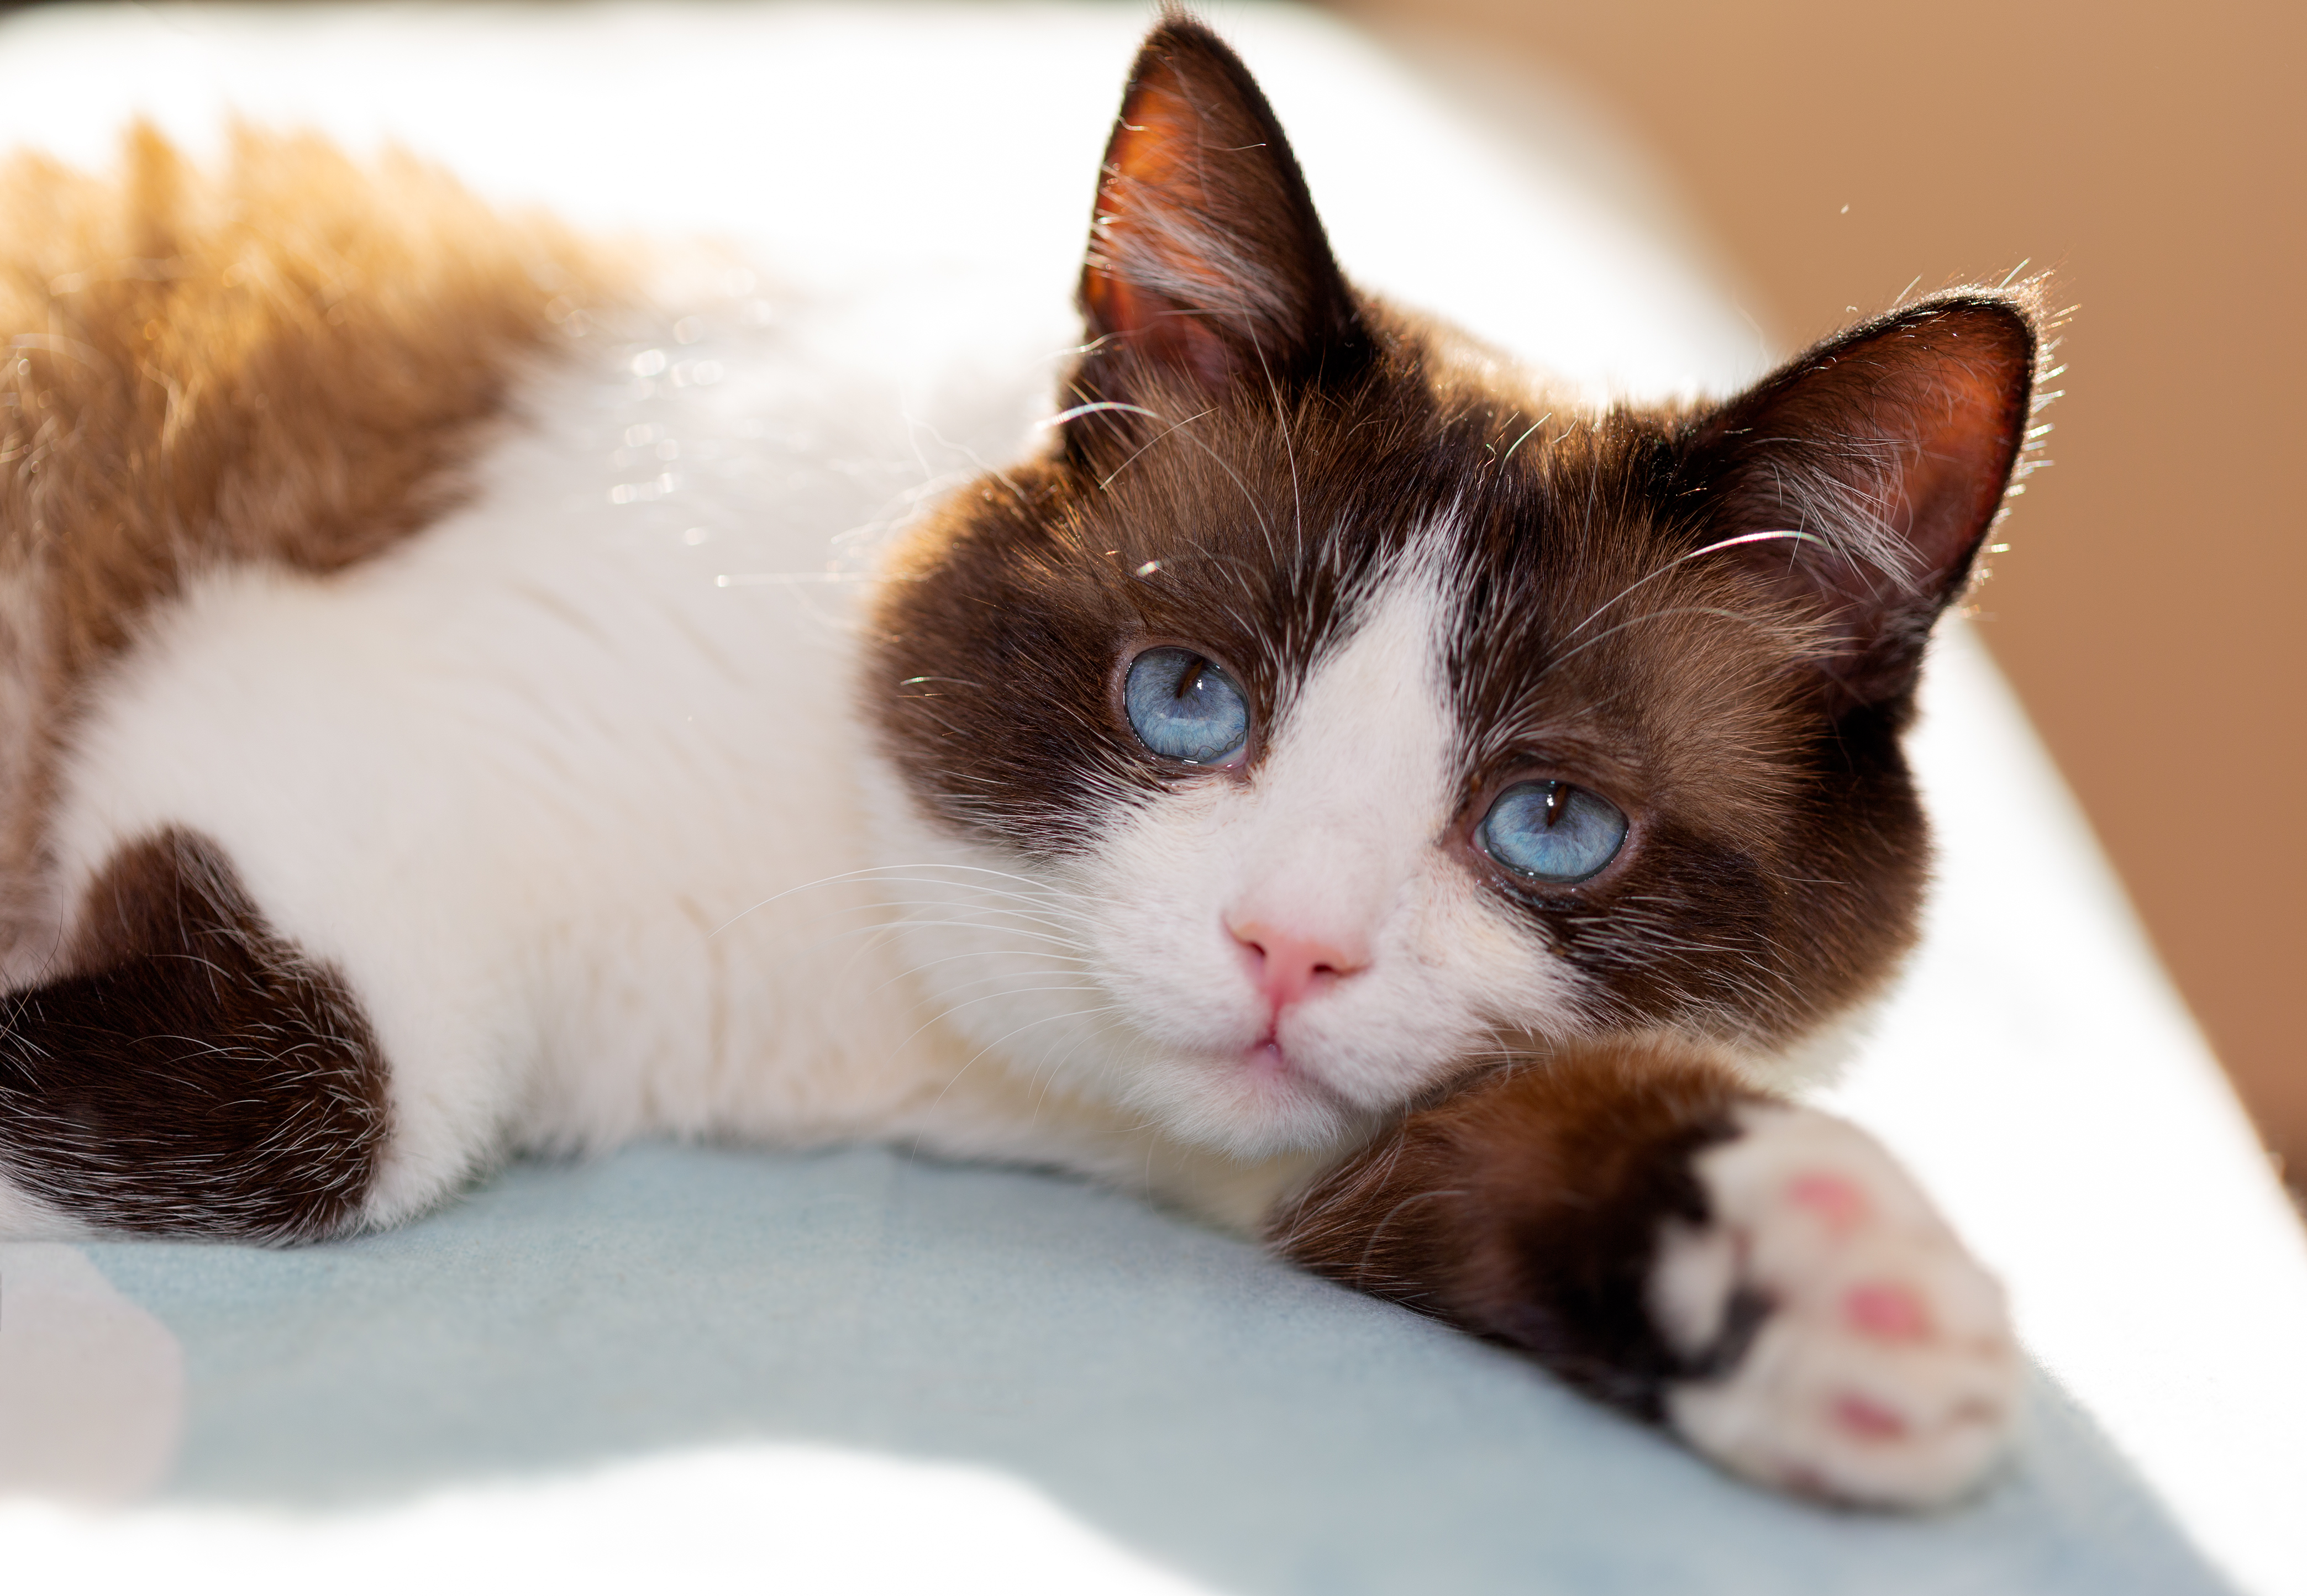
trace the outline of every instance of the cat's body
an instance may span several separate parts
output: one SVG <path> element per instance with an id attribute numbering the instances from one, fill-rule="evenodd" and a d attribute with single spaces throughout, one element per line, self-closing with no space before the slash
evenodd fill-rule
<path id="1" fill-rule="evenodd" d="M 1994 1292 L 1871 1142 L 1765 1093 L 1880 989 L 1911 936 L 1925 841 L 1897 744 L 1929 621 L 1960 587 L 2020 447 L 2037 344 L 2020 299 L 1960 295 L 1901 312 L 1720 409 L 1596 413 L 1344 286 L 1270 114 L 1222 46 L 1175 18 L 1148 45 L 1106 166 L 1084 298 L 1093 333 L 1041 455 L 972 480 L 885 550 L 864 540 L 915 431 L 999 438 L 1046 371 L 927 417 L 868 403 L 840 318 L 721 273 L 673 302 L 547 229 L 498 234 L 459 212 L 461 275 L 376 288 L 313 264 L 388 224 L 347 210 L 326 246 L 169 232 L 168 158 L 150 146 L 107 247 L 16 266 L 47 294 L 51 344 L 21 344 L 9 421 L 15 1020 L 0 1092 L 0 1231 L 318 1237 L 409 1216 L 510 1150 L 591 1148 L 662 1131 L 800 1144 L 870 1138 L 1055 1165 L 1140 1187 L 1254 1232 L 1314 1267 L 1514 1344 L 1758 1476 L 1857 1500 L 1936 1500 L 1975 1479 L 2007 1423 L 2015 1364 Z M 184 350 L 269 316 L 237 367 Z M 292 221 L 301 160 L 251 148 Z M 680 476 L 680 520 L 639 516 Z M 330 371 L 382 395 L 337 402 Z"/>

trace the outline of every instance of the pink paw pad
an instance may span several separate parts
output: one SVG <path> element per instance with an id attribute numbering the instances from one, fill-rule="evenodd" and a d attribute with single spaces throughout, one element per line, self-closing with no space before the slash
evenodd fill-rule
<path id="1" fill-rule="evenodd" d="M 1850 1326 L 1863 1334 L 1878 1340 L 1904 1341 L 1922 1339 L 1931 1335 L 1933 1327 L 1929 1312 L 1917 1294 L 1905 1286 L 1885 1283 L 1869 1283 L 1852 1288 L 1844 1299 L 1844 1314 Z"/>
<path id="2" fill-rule="evenodd" d="M 1814 1213 L 1837 1235 L 1848 1234 L 1867 1221 L 1873 1209 L 1866 1196 L 1855 1182 L 1840 1175 L 1824 1173 L 1813 1173 L 1794 1177 L 1786 1190 L 1791 1202 Z"/>
<path id="3" fill-rule="evenodd" d="M 1888 1441 L 1903 1438 L 1908 1432 L 1908 1423 L 1900 1414 L 1860 1395 L 1847 1394 L 1836 1399 L 1832 1409 L 1835 1421 L 1847 1431 L 1863 1439 Z"/>

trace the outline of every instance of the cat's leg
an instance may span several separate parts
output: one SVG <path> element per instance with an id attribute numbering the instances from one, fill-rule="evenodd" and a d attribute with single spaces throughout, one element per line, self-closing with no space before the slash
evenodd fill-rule
<path id="1" fill-rule="evenodd" d="M 275 935 L 217 845 L 188 831 L 167 831 L 121 847 L 87 888 L 58 976 L 6 995 L 0 1022 L 0 1235 L 109 1231 L 281 1242 L 338 1233 L 357 1224 L 373 1192 L 389 1126 L 386 1069 L 374 1033 L 341 976 Z"/>
<path id="2" fill-rule="evenodd" d="M 1524 1351 L 1595 1395 L 1675 1429 L 1701 1451 L 1743 1474 L 1803 1493 L 1864 1504 L 1925 1506 L 1975 1485 L 2000 1452 L 2012 1423 L 2021 1368 L 1998 1284 L 1975 1263 L 1912 1181 L 1877 1143 L 1845 1121 L 1762 1097 L 1708 1061 L 1659 1048 L 1626 1047 L 1557 1059 L 1488 1078 L 1421 1112 L 1327 1173 L 1274 1216 L 1274 1243 L 1304 1267 Z"/>
<path id="3" fill-rule="evenodd" d="M 285 1240 L 394 1223 L 433 1206 L 499 1156 L 539 1088 L 539 1016 L 577 1008 L 544 971 L 549 936 L 581 924 L 554 883 L 581 876 L 588 833 L 562 825 L 613 745 L 598 736 L 533 760 L 522 728 L 557 721 L 532 696 L 490 684 L 488 645 L 552 669 L 566 664 L 490 613 L 450 626 L 449 598 L 497 589 L 416 567 L 414 552 L 459 546 L 433 540 L 403 559 L 322 582 L 251 566 L 210 575 L 152 619 L 74 721 L 42 823 L 44 900 L 53 903 L 54 943 L 13 968 L 0 1046 L 0 1225 L 12 1233 L 75 1226 Z M 350 1135 L 345 1094 L 376 1097 L 370 1129 Z"/>

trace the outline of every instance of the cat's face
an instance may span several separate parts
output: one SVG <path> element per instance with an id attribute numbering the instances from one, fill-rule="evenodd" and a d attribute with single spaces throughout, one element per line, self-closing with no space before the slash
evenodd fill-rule
<path id="1" fill-rule="evenodd" d="M 1277 127 L 1237 64 L 1203 35 L 1164 29 L 1142 58 L 1107 164 L 1084 296 L 1093 336 L 1052 456 L 973 486 L 912 550 L 882 605 L 868 678 L 887 758 L 910 796 L 901 839 L 940 882 L 910 934 L 915 968 L 964 1034 L 1028 1068 L 1096 1083 L 1192 1139 L 1245 1154 L 1321 1145 L 1487 1061 L 1530 1057 L 1569 1037 L 1667 1029 L 1756 1054 L 1801 1037 L 1878 986 L 1911 935 L 1926 845 L 1897 742 L 1928 623 L 1960 585 L 2016 454 L 2035 346 L 2025 315 L 1995 301 L 1943 302 L 1857 331 L 1723 407 L 1596 414 L 1514 385 L 1452 340 L 1359 299 L 1339 279 Z"/>

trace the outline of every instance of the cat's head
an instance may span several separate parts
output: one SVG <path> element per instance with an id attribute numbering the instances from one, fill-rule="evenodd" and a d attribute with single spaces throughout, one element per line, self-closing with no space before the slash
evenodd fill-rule
<path id="1" fill-rule="evenodd" d="M 971 485 L 908 551 L 880 605 L 865 679 L 886 760 L 906 791 L 905 858 L 948 885 L 908 934 L 922 978 L 965 1035 L 1017 1061 L 1120 1097 L 1189 1138 L 1245 1154 L 1325 1143 L 1488 1061 L 1609 1033 L 1677 1033 L 1754 1057 L 1797 1043 L 1877 989 L 1913 936 L 1928 849 L 1900 743 L 1932 623 L 1965 586 L 2026 439 L 2039 337 L 2023 291 L 1943 294 L 1842 333 L 1727 403 L 1585 410 L 1353 289 L 1340 273 L 1284 135 L 1240 62 L 1201 26 L 1172 16 L 1138 58 L 1101 174 L 1081 299 L 1089 333 L 1048 456 Z"/>

